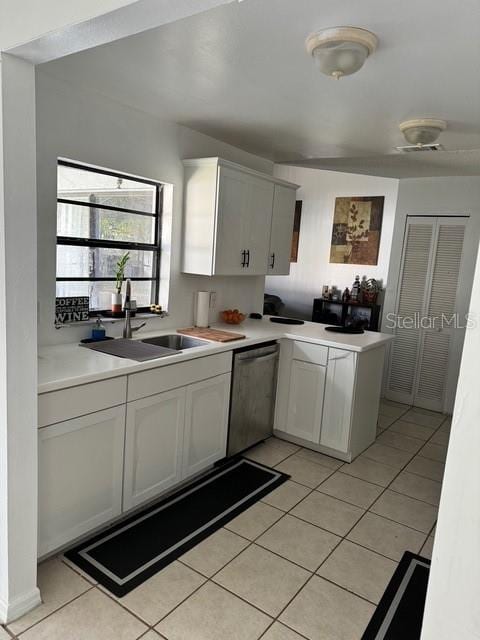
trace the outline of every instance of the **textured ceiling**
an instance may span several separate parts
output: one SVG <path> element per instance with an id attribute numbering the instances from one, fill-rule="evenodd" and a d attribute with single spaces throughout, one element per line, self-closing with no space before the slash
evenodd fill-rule
<path id="1" fill-rule="evenodd" d="M 175 121 L 275 161 L 329 169 L 398 177 L 448 175 L 480 175 L 480 143 L 480 0 L 424 0 L 396 2 L 381 0 L 249 0 L 230 4 L 113 43 L 42 65 L 46 72 L 152 114 Z M 379 38 L 379 48 L 358 74 L 336 81 L 319 74 L 304 50 L 304 38 L 315 29 L 343 24 L 359 26 L 373 31 Z M 440 139 L 447 152 L 398 155 L 393 147 L 405 143 L 397 125 L 407 118 L 435 116 L 448 121 L 448 129 Z"/>

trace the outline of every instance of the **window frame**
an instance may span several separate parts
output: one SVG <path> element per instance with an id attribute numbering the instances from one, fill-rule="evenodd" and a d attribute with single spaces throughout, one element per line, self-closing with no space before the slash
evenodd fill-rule
<path id="1" fill-rule="evenodd" d="M 161 254 L 162 220 L 163 210 L 163 184 L 156 181 L 121 173 L 115 171 L 91 166 L 67 160 L 57 159 L 57 167 L 64 166 L 133 181 L 150 185 L 155 187 L 155 205 L 153 213 L 101 204 L 87 202 L 58 197 L 58 185 L 57 189 L 57 204 L 68 204 L 78 206 L 84 206 L 90 209 L 99 209 L 152 217 L 156 219 L 153 244 L 136 242 L 94 239 L 56 235 L 56 246 L 77 246 L 97 248 L 109 248 L 129 250 L 151 251 L 153 255 L 152 277 L 130 277 L 130 281 L 147 281 L 152 283 L 151 304 L 158 304 L 159 297 Z M 115 277 L 56 277 L 56 282 L 115 282 Z M 90 309 L 89 315 L 94 316 L 107 312 L 109 309 Z M 147 310 L 151 307 L 139 307 L 139 311 Z"/>

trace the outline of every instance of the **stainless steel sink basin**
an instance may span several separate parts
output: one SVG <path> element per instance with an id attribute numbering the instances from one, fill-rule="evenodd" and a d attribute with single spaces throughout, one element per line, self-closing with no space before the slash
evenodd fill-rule
<path id="1" fill-rule="evenodd" d="M 204 346 L 208 344 L 206 341 L 178 334 L 170 334 L 166 335 L 158 336 L 141 340 L 144 343 L 163 347 L 179 351 L 195 347 Z"/>

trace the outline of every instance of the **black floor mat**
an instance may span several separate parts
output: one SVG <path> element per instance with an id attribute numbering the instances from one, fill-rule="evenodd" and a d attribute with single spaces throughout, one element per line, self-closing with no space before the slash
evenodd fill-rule
<path id="1" fill-rule="evenodd" d="M 86 541 L 64 554 L 86 572 L 117 596 L 123 596 L 222 526 L 288 479 L 287 475 L 244 458 L 217 469 L 176 493 Z"/>
<path id="2" fill-rule="evenodd" d="M 430 561 L 422 557 L 409 552 L 405 552 L 361 640 L 420 640 L 423 617 L 429 574 Z"/>

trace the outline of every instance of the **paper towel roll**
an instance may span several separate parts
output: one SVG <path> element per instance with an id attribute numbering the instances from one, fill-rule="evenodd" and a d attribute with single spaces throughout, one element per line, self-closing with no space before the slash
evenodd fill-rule
<path id="1" fill-rule="evenodd" d="M 197 291 L 196 318 L 195 326 L 199 327 L 209 327 L 209 317 L 210 295 L 210 291 Z"/>

